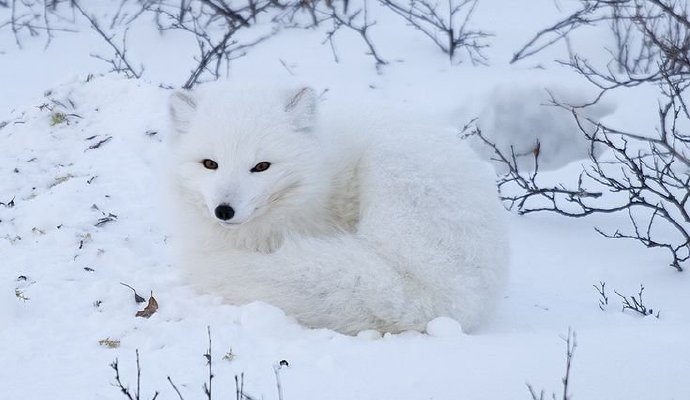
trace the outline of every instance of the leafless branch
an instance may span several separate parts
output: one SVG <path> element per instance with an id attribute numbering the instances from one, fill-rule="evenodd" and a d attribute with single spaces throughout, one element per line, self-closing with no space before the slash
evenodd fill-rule
<path id="1" fill-rule="evenodd" d="M 141 384 L 141 370 L 139 354 L 138 349 L 137 348 L 136 352 L 137 379 L 136 380 L 136 391 L 132 394 L 129 387 L 125 386 L 122 381 L 120 377 L 119 363 L 117 357 L 115 361 L 109 365 L 115 372 L 116 387 L 119 389 L 123 396 L 130 400 L 141 400 L 140 392 Z M 152 400 L 156 400 L 160 392 L 156 391 L 151 399 Z"/>
<path id="2" fill-rule="evenodd" d="M 608 296 L 606 292 L 606 283 L 602 281 L 600 281 L 598 287 L 597 285 L 593 285 L 593 286 L 599 295 L 599 308 L 603 311 L 605 310 L 608 305 L 608 300 L 609 300 Z"/>
<path id="3" fill-rule="evenodd" d="M 569 327 L 567 337 L 562 339 L 566 342 L 566 369 L 565 374 L 562 380 L 563 384 L 563 388 L 562 399 L 567 400 L 570 398 L 568 394 L 569 385 L 570 381 L 570 376 L 572 364 L 572 360 L 574 355 L 575 348 L 577 347 L 576 335 L 574 331 Z"/>
<path id="4" fill-rule="evenodd" d="M 327 2 L 327 8 L 325 10 L 317 10 L 321 15 L 324 20 L 330 20 L 333 25 L 332 29 L 327 32 L 327 38 L 330 42 L 333 50 L 333 37 L 337 31 L 344 27 L 355 32 L 360 36 L 367 46 L 369 50 L 367 54 L 374 58 L 377 70 L 389 63 L 379 55 L 376 49 L 371 38 L 369 29 L 377 23 L 369 19 L 367 1 L 363 2 L 362 8 L 348 14 L 342 12 L 335 7 L 332 2 Z M 334 50 L 334 58 L 337 59 Z"/>
<path id="5" fill-rule="evenodd" d="M 591 25 L 609 18 L 597 14 L 606 4 L 617 3 L 619 0 L 602 1 L 604 0 L 582 0 L 580 9 L 554 24 L 540 31 L 529 41 L 512 56 L 511 64 L 531 56 L 560 41 L 567 37 L 572 31 L 584 25 Z"/>
<path id="6" fill-rule="evenodd" d="M 212 381 L 214 377 L 212 367 L 212 342 L 211 335 L 210 326 L 207 326 L 208 340 L 208 345 L 207 352 L 203 355 L 206 359 L 208 368 L 208 382 L 203 384 L 203 388 L 204 392 L 209 400 L 212 400 Z"/>
<path id="7" fill-rule="evenodd" d="M 130 78 L 140 78 L 143 71 L 143 65 L 138 70 L 133 68 L 126 56 L 127 49 L 126 40 L 128 28 L 124 30 L 121 47 L 119 47 L 113 42 L 114 36 L 106 34 L 95 17 L 88 14 L 81 6 L 77 0 L 73 0 L 72 3 L 82 16 L 88 20 L 93 30 L 97 32 L 114 51 L 114 58 L 108 58 L 93 54 L 94 57 L 105 61 L 111 64 L 113 72 L 123 73 Z"/>
<path id="8" fill-rule="evenodd" d="M 637 297 L 633 295 L 628 297 L 623 295 L 616 291 L 613 292 L 621 298 L 622 304 L 622 311 L 630 310 L 643 316 L 653 315 L 657 318 L 661 317 L 660 316 L 660 312 L 658 309 L 655 315 L 653 308 L 649 308 L 644 304 L 643 297 L 644 285 L 640 285 L 640 289 L 637 295 Z"/>
<path id="9" fill-rule="evenodd" d="M 169 375 L 167 378 L 167 379 L 170 384 L 175 391 L 178 396 L 178 397 L 180 400 L 184 400 L 184 399 L 181 393 L 170 377 Z"/>
<path id="10" fill-rule="evenodd" d="M 485 39 L 493 35 L 486 32 L 469 28 L 469 22 L 478 4 L 478 0 L 447 0 L 447 5 L 431 0 L 410 0 L 405 6 L 396 0 L 379 0 L 380 3 L 404 19 L 412 26 L 429 38 L 443 53 L 447 54 L 451 62 L 455 60 L 458 50 L 464 50 L 470 61 L 474 64 L 486 64 L 488 60 L 482 50 L 489 46 Z"/>
<path id="11" fill-rule="evenodd" d="M 8 26 L 11 30 L 18 48 L 23 48 L 22 41 L 26 36 L 35 37 L 45 33 L 46 41 L 45 47 L 48 47 L 52 41 L 55 32 L 77 32 L 72 28 L 60 24 L 54 25 L 60 20 L 59 13 L 62 9 L 61 5 L 64 3 L 71 7 L 71 0 L 45 0 L 37 1 L 15 0 L 4 0 L 0 2 L 0 7 L 9 8 L 10 14 L 8 19 L 4 21 L 0 21 L 0 30 Z"/>
<path id="12" fill-rule="evenodd" d="M 116 358 L 114 362 L 110 364 L 111 368 L 115 371 L 115 377 L 117 386 L 120 390 L 123 395 L 130 400 L 134 400 L 134 398 L 131 394 L 128 387 L 124 386 L 124 385 L 121 380 L 120 376 L 119 367 L 119 362 L 117 358 Z"/>
<path id="13" fill-rule="evenodd" d="M 564 376 L 562 379 L 563 390 L 561 398 L 563 400 L 567 400 L 571 399 L 568 393 L 569 392 L 570 378 L 573 358 L 575 349 L 577 347 L 576 334 L 570 327 L 566 338 L 561 337 L 566 343 L 566 368 Z M 538 395 L 537 393 L 532 385 L 528 383 L 525 383 L 531 396 L 532 400 L 545 400 L 545 391 L 541 390 Z M 552 393 L 551 399 L 556 400 L 556 394 Z"/>
<path id="14" fill-rule="evenodd" d="M 101 21 L 89 12 L 84 1 L 73 0 L 0 0 L 0 7 L 10 8 L 9 17 L 4 21 L 0 20 L 0 29 L 11 29 L 18 47 L 27 36 L 45 36 L 47 46 L 55 40 L 55 32 L 64 30 L 75 31 L 75 19 L 83 17 L 89 22 L 91 28 L 113 51 L 113 55 L 91 54 L 111 65 L 111 71 L 125 74 L 129 77 L 138 78 L 143 75 L 143 66 L 136 67 L 127 51 L 130 24 L 143 15 L 151 15 L 157 28 L 162 31 L 175 30 L 184 32 L 197 43 L 197 54 L 191 58 L 195 61 L 185 82 L 180 82 L 182 87 L 191 88 L 201 82 L 218 79 L 228 74 L 232 61 L 244 56 L 254 47 L 285 29 L 296 28 L 311 28 L 326 24 L 324 43 L 329 42 L 335 62 L 340 61 L 336 49 L 336 37 L 342 32 L 352 32 L 361 38 L 378 71 L 390 61 L 383 55 L 375 39 L 376 22 L 370 13 L 370 7 L 377 6 L 377 12 L 394 12 L 409 21 L 411 26 L 425 34 L 454 62 L 462 61 L 460 54 L 464 52 L 472 63 L 483 64 L 487 61 L 483 51 L 488 45 L 489 34 L 471 27 L 471 20 L 479 0 L 447 0 L 447 4 L 429 0 L 412 0 L 409 8 L 396 0 L 364 0 L 354 1 L 312 0 L 248 0 L 241 2 L 229 0 L 119 0 L 112 5 L 111 13 Z M 71 10 L 70 18 L 61 10 Z"/>
<path id="15" fill-rule="evenodd" d="M 278 400 L 283 400 L 283 393 L 281 381 L 280 376 L 280 371 L 283 365 L 277 364 L 273 366 L 273 367 L 276 383 L 277 392 L 278 396 Z"/>
<path id="16" fill-rule="evenodd" d="M 517 160 L 527 155 L 516 155 L 512 150 L 507 153 L 485 138 L 478 129 L 473 132 L 494 154 L 493 159 L 507 172 L 498 179 L 499 191 L 508 209 L 515 209 L 521 214 L 546 211 L 572 217 L 625 212 L 630 223 L 627 229 L 620 228 L 611 233 L 596 228 L 597 232 L 608 238 L 632 239 L 651 249 L 662 249 L 670 255 L 670 265 L 680 272 L 690 258 L 690 136 L 685 130 L 690 122 L 690 116 L 686 102 L 687 90 L 690 85 L 690 23 L 686 2 L 666 0 L 579 0 L 581 8 L 566 18 L 540 32 L 516 53 L 513 62 L 530 56 L 582 26 L 605 23 L 611 30 L 616 48 L 609 51 L 611 62 L 605 67 L 597 67 L 577 54 L 571 54 L 568 61 L 562 62 L 599 90 L 599 94 L 590 102 L 583 104 L 567 104 L 552 96 L 551 104 L 570 111 L 582 134 L 590 144 L 589 158 L 571 184 L 545 185 L 539 171 L 539 144 L 535 144 L 533 172 L 519 170 Z M 656 132 L 632 132 L 616 128 L 587 117 L 586 108 L 598 103 L 604 95 L 615 90 L 629 90 L 642 85 L 656 85 L 659 89 L 658 122 Z M 595 157 L 594 148 L 605 150 L 602 158 Z"/>
<path id="17" fill-rule="evenodd" d="M 183 88 L 189 89 L 206 79 L 217 80 L 228 70 L 231 61 L 244 56 L 248 50 L 276 34 L 279 30 L 276 26 L 250 40 L 238 39 L 244 32 L 255 27 L 260 15 L 269 13 L 269 11 L 282 9 L 283 5 L 276 0 L 250 0 L 242 6 L 225 0 L 201 0 L 194 2 L 187 0 L 176 1 L 170 0 L 152 0 L 143 6 L 155 15 L 160 30 L 180 30 L 188 33 L 196 40 L 199 54 L 195 59 L 196 65 L 183 85 Z"/>

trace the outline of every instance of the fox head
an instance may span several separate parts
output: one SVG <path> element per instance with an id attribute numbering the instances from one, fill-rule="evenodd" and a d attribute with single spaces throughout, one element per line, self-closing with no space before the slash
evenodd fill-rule
<path id="1" fill-rule="evenodd" d="M 322 175 L 321 151 L 315 129 L 316 95 L 310 87 L 282 91 L 258 89 L 232 89 L 215 87 L 202 93 L 178 91 L 171 95 L 169 109 L 175 132 L 173 145 L 178 185 L 194 208 L 219 225 L 229 229 L 237 229 L 249 225 L 269 222 L 277 225 L 302 214 L 323 196 L 321 189 L 328 178 Z"/>

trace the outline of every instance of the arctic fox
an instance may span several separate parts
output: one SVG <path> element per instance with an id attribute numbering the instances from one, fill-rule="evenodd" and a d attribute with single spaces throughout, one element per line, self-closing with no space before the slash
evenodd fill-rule
<path id="1" fill-rule="evenodd" d="M 483 163 L 453 135 L 446 137 L 411 123 L 387 119 L 383 121 L 364 120 L 357 115 L 345 115 L 325 120 L 316 117 L 316 94 L 309 87 L 291 90 L 229 87 L 223 84 L 211 84 L 199 92 L 177 91 L 171 96 L 170 111 L 174 128 L 172 147 L 175 235 L 178 258 L 188 281 L 203 291 L 217 294 L 235 305 L 261 300 L 281 308 L 306 326 L 332 329 L 350 334 L 369 329 L 390 332 L 424 329 L 428 321 L 443 315 L 457 320 L 466 332 L 472 330 L 490 310 L 507 268 L 507 240 L 491 168 Z"/>

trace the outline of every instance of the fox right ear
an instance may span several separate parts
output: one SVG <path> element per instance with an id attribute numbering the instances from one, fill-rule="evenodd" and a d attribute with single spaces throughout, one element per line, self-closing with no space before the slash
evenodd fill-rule
<path id="1" fill-rule="evenodd" d="M 315 123 L 316 115 L 316 109 L 317 97 L 315 91 L 309 87 L 303 87 L 288 93 L 287 100 L 284 106 L 284 111 L 290 114 L 295 131 L 308 131 L 312 129 Z"/>
<path id="2" fill-rule="evenodd" d="M 177 133 L 184 133 L 188 132 L 190 122 L 197 108 L 196 100 L 192 92 L 187 90 L 177 90 L 170 95 L 169 102 L 169 113 L 174 126 Z"/>

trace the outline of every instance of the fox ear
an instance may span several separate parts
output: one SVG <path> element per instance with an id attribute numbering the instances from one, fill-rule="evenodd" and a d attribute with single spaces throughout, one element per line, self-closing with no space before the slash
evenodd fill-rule
<path id="1" fill-rule="evenodd" d="M 296 131 L 309 131 L 314 127 L 316 116 L 316 93 L 311 87 L 303 87 L 296 90 L 293 90 L 288 93 L 287 100 L 284 107 L 284 111 L 290 115 L 293 124 Z"/>
<path id="2" fill-rule="evenodd" d="M 192 92 L 187 90 L 177 90 L 170 95 L 169 102 L 169 114 L 176 131 L 181 134 L 187 132 L 189 128 L 190 122 L 197 108 L 197 102 Z"/>

